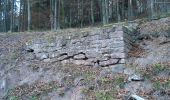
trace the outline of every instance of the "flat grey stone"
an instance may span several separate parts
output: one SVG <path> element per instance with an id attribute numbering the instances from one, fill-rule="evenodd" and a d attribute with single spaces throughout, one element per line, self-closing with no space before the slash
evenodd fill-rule
<path id="1" fill-rule="evenodd" d="M 130 76 L 129 75 L 128 81 L 144 81 L 144 78 L 140 75 L 134 74 Z"/>
<path id="2" fill-rule="evenodd" d="M 114 65 L 110 66 L 111 69 L 113 73 L 123 73 L 125 68 L 125 65 L 123 64 L 116 64 L 118 65 Z"/>
<path id="3" fill-rule="evenodd" d="M 5 96 L 5 95 L 7 92 L 8 88 L 7 79 L 0 79 L 0 98 L 4 96 Z"/>
<path id="4" fill-rule="evenodd" d="M 124 74 L 131 75 L 133 75 L 135 72 L 135 70 L 131 68 L 125 68 L 124 70 Z"/>
<path id="5" fill-rule="evenodd" d="M 60 61 L 67 59 L 68 57 L 68 55 L 63 55 L 59 57 L 56 59 Z"/>
<path id="6" fill-rule="evenodd" d="M 99 65 L 102 66 L 107 66 L 117 64 L 119 60 L 117 59 L 109 59 L 111 60 L 103 61 L 99 62 Z"/>
<path id="7" fill-rule="evenodd" d="M 43 60 L 49 58 L 49 54 L 47 53 L 36 53 L 36 57 L 41 60 Z"/>
<path id="8" fill-rule="evenodd" d="M 112 53 L 110 54 L 111 58 L 125 58 L 125 53 L 121 53 L 120 51 L 120 53 L 118 52 L 116 53 Z"/>
<path id="9" fill-rule="evenodd" d="M 126 62 L 126 60 L 124 59 L 122 59 L 118 62 L 121 64 L 125 64 Z"/>
<path id="10" fill-rule="evenodd" d="M 77 54 L 79 55 L 75 55 L 74 58 L 74 59 L 79 60 L 85 59 L 87 57 L 83 54 Z"/>

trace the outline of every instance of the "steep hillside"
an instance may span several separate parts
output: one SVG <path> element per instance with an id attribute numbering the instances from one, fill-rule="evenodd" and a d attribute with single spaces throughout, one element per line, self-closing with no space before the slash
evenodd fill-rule
<path id="1" fill-rule="evenodd" d="M 152 100 L 169 100 L 170 96 L 170 78 L 169 80 L 170 71 L 170 18 L 163 18 L 165 19 L 155 20 L 151 22 L 136 21 L 130 24 L 123 23 L 114 25 L 109 25 L 109 27 L 76 29 L 71 29 L 61 30 L 57 32 L 33 32 L 0 34 L 0 99 L 5 100 L 97 100 L 131 100 L 134 98 L 142 98 Z"/>

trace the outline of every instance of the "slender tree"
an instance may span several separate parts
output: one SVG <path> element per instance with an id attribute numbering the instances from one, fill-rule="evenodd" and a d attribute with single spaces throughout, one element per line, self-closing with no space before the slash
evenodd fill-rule
<path id="1" fill-rule="evenodd" d="M 116 8 L 117 12 L 116 10 L 117 14 L 117 20 L 119 23 L 121 19 L 119 6 L 119 0 L 117 0 L 116 4 Z"/>
<path id="2" fill-rule="evenodd" d="M 60 10 L 61 6 L 61 0 L 58 0 L 58 7 L 57 20 L 57 29 L 60 29 L 60 12 L 61 8 Z"/>
<path id="3" fill-rule="evenodd" d="M 30 0 L 27 0 L 27 5 L 28 3 L 27 7 L 28 13 L 28 25 L 27 28 L 29 32 L 31 28 L 31 13 Z"/>
<path id="4" fill-rule="evenodd" d="M 91 0 L 90 4 L 91 2 L 91 21 L 93 25 L 94 23 L 94 0 Z"/>
<path id="5" fill-rule="evenodd" d="M 149 6 L 150 9 L 149 12 L 150 10 L 149 15 L 149 19 L 152 20 L 154 16 L 154 0 L 148 0 L 150 4 L 150 8 Z"/>
<path id="6" fill-rule="evenodd" d="M 133 9 L 132 0 L 128 0 L 128 20 L 131 20 L 129 21 L 133 20 Z"/>
<path id="7" fill-rule="evenodd" d="M 57 1 L 55 0 L 54 3 L 54 30 L 57 30 Z"/>
<path id="8" fill-rule="evenodd" d="M 14 0 L 11 0 L 11 7 L 10 20 L 10 32 L 14 31 L 13 30 L 13 23 L 14 11 Z"/>

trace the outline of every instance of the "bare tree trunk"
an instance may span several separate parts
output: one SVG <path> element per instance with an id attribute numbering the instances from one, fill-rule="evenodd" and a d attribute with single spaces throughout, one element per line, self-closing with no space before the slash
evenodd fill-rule
<path id="1" fill-rule="evenodd" d="M 125 1 L 124 0 L 122 1 L 121 10 L 122 18 L 124 21 L 125 13 Z"/>
<path id="2" fill-rule="evenodd" d="M 117 20 L 119 23 L 121 19 L 120 16 L 119 4 L 119 0 L 117 0 L 117 4 L 116 2 L 117 6 L 116 4 L 117 12 Z"/>
<path id="3" fill-rule="evenodd" d="M 102 5 L 102 17 L 103 25 L 107 24 L 106 23 L 106 16 L 105 18 L 106 14 L 105 10 L 106 12 L 105 7 L 105 0 L 103 0 L 101 1 Z"/>
<path id="4" fill-rule="evenodd" d="M 22 11 L 21 7 L 22 9 L 22 1 L 20 1 L 20 6 L 19 10 L 20 8 L 19 13 L 19 20 L 18 31 L 21 31 L 22 21 L 22 17 L 20 16 L 22 16 L 21 12 L 22 13 L 21 9 Z"/>
<path id="5" fill-rule="evenodd" d="M 128 0 L 128 19 L 129 21 L 133 20 L 133 9 L 132 0 Z"/>
<path id="6" fill-rule="evenodd" d="M 53 4 L 54 3 L 53 0 L 50 0 L 50 20 L 51 30 L 55 29 L 54 28 L 54 12 L 53 14 L 54 10 L 53 7 L 54 9 Z"/>
<path id="7" fill-rule="evenodd" d="M 154 15 L 154 1 L 152 0 L 148 0 L 147 3 L 148 13 L 147 11 L 148 15 L 149 20 L 152 20 Z"/>
<path id="8" fill-rule="evenodd" d="M 60 7 L 62 12 L 61 13 L 62 19 L 62 23 L 65 23 L 63 24 L 67 23 L 65 19 L 66 19 L 65 14 L 64 4 L 64 0 L 59 1 L 61 2 L 61 7 Z"/>
<path id="9" fill-rule="evenodd" d="M 151 14 L 150 12 L 151 15 L 151 19 L 153 19 L 154 15 L 154 0 L 151 0 L 150 2 L 151 6 L 150 4 L 151 8 Z"/>
<path id="10" fill-rule="evenodd" d="M 108 25 L 109 21 L 109 11 L 108 13 L 109 7 L 109 0 L 105 0 L 105 8 L 106 12 L 105 10 L 106 14 L 106 22 Z"/>
<path id="11" fill-rule="evenodd" d="M 55 0 L 54 3 L 54 30 L 57 30 L 57 1 Z"/>
<path id="12" fill-rule="evenodd" d="M 11 5 L 11 14 L 10 18 L 11 16 L 10 23 L 10 32 L 14 31 L 13 30 L 13 23 L 14 11 L 14 0 L 12 0 Z"/>
<path id="13" fill-rule="evenodd" d="M 27 26 L 28 28 L 28 17 L 27 19 L 28 14 L 27 11 L 28 13 L 27 7 L 28 9 L 27 4 L 27 2 L 24 2 L 24 6 L 23 9 L 24 7 L 23 12 L 23 31 L 28 30 Z"/>
<path id="14" fill-rule="evenodd" d="M 57 22 L 57 29 L 60 29 L 60 7 L 61 9 L 60 4 L 61 3 L 60 0 L 58 0 L 58 9 Z"/>
<path id="15" fill-rule="evenodd" d="M 71 29 L 72 21 L 72 15 L 71 8 L 70 6 L 69 15 L 69 26 Z"/>
<path id="16" fill-rule="evenodd" d="M 60 0 L 58 0 L 58 3 L 57 0 L 55 0 L 54 3 L 54 30 L 57 31 L 55 30 L 60 29 L 60 19 L 59 21 L 60 17 Z"/>
<path id="17" fill-rule="evenodd" d="M 27 0 L 28 8 L 27 6 L 28 14 L 28 23 L 27 30 L 30 31 L 31 25 L 31 10 L 30 12 L 31 8 L 30 5 L 30 0 Z"/>
<path id="18" fill-rule="evenodd" d="M 7 0 L 5 0 L 4 3 L 4 16 L 5 14 L 4 19 L 4 32 L 7 32 L 7 22 L 6 24 L 7 20 Z"/>
<path id="19" fill-rule="evenodd" d="M 93 5 L 94 7 L 94 2 L 95 1 L 91 0 L 91 16 L 92 26 L 94 23 L 94 12 Z"/>
<path id="20" fill-rule="evenodd" d="M 84 21 L 83 12 L 83 0 L 81 0 L 81 8 L 80 12 L 81 16 L 81 20 L 80 21 L 81 27 L 83 27 L 83 19 Z"/>
<path id="21" fill-rule="evenodd" d="M 80 6 L 80 0 L 77 0 L 77 5 L 78 11 L 77 9 L 78 13 L 77 11 L 77 18 L 79 24 L 80 18 L 80 11 L 81 13 L 80 9 L 81 11 Z"/>

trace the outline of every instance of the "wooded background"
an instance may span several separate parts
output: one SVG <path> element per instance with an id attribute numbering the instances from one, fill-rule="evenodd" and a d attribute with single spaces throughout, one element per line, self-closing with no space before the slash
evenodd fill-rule
<path id="1" fill-rule="evenodd" d="M 123 21 L 129 21 L 134 20 L 140 18 L 146 18 L 150 20 L 168 16 L 170 15 L 170 0 L 0 0 L 0 32 L 14 32 L 34 30 L 54 30 L 66 28 L 77 27 L 83 27 L 95 25 L 104 25 L 110 23 L 118 22 Z"/>

